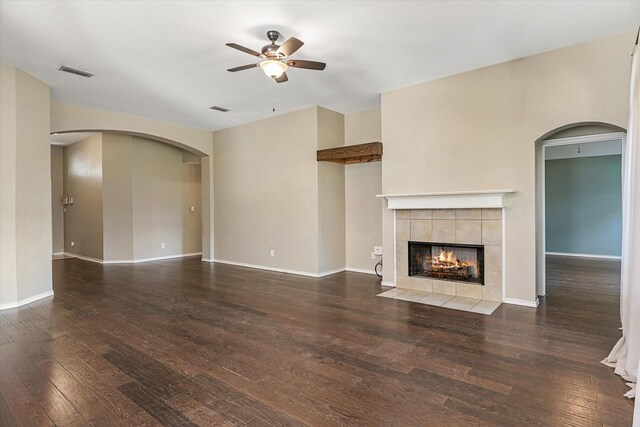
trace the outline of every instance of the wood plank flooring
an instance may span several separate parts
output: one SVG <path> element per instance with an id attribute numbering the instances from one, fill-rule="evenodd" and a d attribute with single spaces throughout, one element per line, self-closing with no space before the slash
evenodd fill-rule
<path id="1" fill-rule="evenodd" d="M 621 396 L 628 388 L 610 369 L 598 363 L 618 339 L 618 262 L 551 258 L 548 264 L 549 294 L 537 310 L 504 304 L 489 316 L 377 297 L 383 288 L 375 276 L 344 272 L 320 280 L 185 259 L 134 265 L 101 265 L 75 259 L 53 261 L 55 298 L 0 313 L 0 425 L 46 426 L 231 425 L 326 425 L 473 426 L 478 425 L 631 426 L 632 402 Z"/>

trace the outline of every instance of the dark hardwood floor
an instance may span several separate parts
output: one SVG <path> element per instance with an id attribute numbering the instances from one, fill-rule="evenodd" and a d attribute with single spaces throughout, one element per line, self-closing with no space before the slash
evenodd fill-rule
<path id="1" fill-rule="evenodd" d="M 537 310 L 504 304 L 489 316 L 378 297 L 381 287 L 375 276 L 343 272 L 320 280 L 223 265 L 211 265 L 192 259 L 133 265 L 101 265 L 74 259 L 54 261 L 54 298 L 0 313 L 0 425 L 120 425 L 377 425 L 420 426 L 475 425 L 630 426 L 633 402 L 621 396 L 628 388 L 610 369 L 598 363 L 618 339 L 618 262 L 549 258 L 549 294 Z"/>

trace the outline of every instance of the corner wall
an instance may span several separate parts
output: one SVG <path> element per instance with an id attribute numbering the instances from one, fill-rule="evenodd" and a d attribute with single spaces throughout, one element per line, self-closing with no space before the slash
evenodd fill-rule
<path id="1" fill-rule="evenodd" d="M 0 153 L 0 242 L 0 309 L 11 308 L 52 294 L 51 250 L 52 246 L 51 182 L 51 154 L 49 140 L 50 89 L 46 84 L 13 67 L 0 65 Z"/>
<path id="2" fill-rule="evenodd" d="M 168 145 L 140 138 L 133 137 L 132 178 L 133 204 L 133 246 L 134 260 L 179 255 L 184 254 L 183 247 L 182 213 L 183 209 L 182 151 Z"/>
<path id="3" fill-rule="evenodd" d="M 103 251 L 104 261 L 129 260 L 134 260 L 133 239 L 134 232 L 133 223 L 133 169 L 134 165 L 133 156 L 133 139 L 131 135 L 103 133 L 103 149 L 102 153 L 103 167 Z"/>
<path id="4" fill-rule="evenodd" d="M 103 260 L 103 177 L 102 134 L 98 133 L 64 148 L 64 192 L 74 199 L 74 203 L 68 206 L 64 215 L 65 252 L 71 253 L 97 260 Z"/>
<path id="5" fill-rule="evenodd" d="M 328 162 L 316 162 L 318 174 L 318 188 L 317 192 L 318 204 L 318 273 L 323 274 L 345 270 L 345 165 Z M 317 111 L 317 122 L 318 142 L 317 149 L 323 149 L 344 146 L 344 115 L 318 106 Z"/>
<path id="6" fill-rule="evenodd" d="M 371 259 L 371 254 L 374 246 L 382 245 L 382 220 L 383 200 L 375 196 L 382 193 L 382 162 L 377 162 L 345 165 L 345 206 L 346 228 L 346 266 L 348 270 L 367 272 L 373 273 L 375 265 L 380 258 Z M 381 112 L 378 108 L 345 115 L 345 146 L 371 142 L 381 142 Z"/>
<path id="7" fill-rule="evenodd" d="M 51 146 L 51 176 L 52 198 L 52 254 L 60 254 L 64 252 L 64 218 L 63 207 L 61 200 L 64 194 L 64 172 L 63 147 L 57 146 Z"/>

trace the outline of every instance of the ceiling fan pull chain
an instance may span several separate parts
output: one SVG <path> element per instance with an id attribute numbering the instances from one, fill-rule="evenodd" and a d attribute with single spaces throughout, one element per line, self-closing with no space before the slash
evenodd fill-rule
<path id="1" fill-rule="evenodd" d="M 275 86 L 273 89 L 272 95 L 273 93 L 272 100 L 272 111 L 275 112 Z"/>

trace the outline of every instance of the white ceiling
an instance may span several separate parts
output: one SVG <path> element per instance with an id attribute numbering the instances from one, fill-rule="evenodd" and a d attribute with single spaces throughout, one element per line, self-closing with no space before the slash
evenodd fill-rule
<path id="1" fill-rule="evenodd" d="M 213 130 L 272 116 L 272 95 L 275 87 L 276 114 L 318 104 L 345 113 L 378 106 L 381 92 L 632 30 L 640 23 L 640 1 L 393 1 L 381 2 L 359 1 L 214 1 L 203 2 L 31 1 L 0 1 L 0 62 L 16 66 L 51 85 L 53 100 L 127 113 Z M 256 50 L 267 43 L 265 32 L 273 28 L 286 37 L 295 36 L 306 43 L 293 57 L 327 62 L 326 71 L 289 70 L 289 82 L 277 85 L 256 68 L 232 74 L 225 69 L 254 62 L 256 58 L 225 46 L 226 42 L 235 42 Z M 95 76 L 88 79 L 56 71 L 61 64 L 94 72 Z M 225 113 L 208 110 L 212 104 L 230 108 L 233 112 Z"/>

